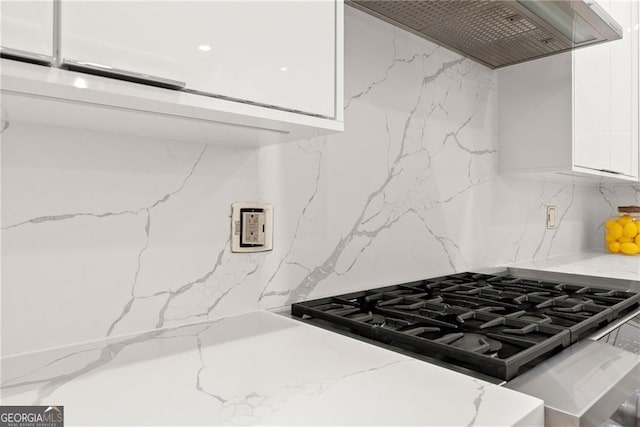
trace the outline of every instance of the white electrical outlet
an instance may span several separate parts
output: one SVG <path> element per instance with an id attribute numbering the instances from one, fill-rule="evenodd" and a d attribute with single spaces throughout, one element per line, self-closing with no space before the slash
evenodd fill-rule
<path id="1" fill-rule="evenodd" d="M 251 203 L 247 202 L 237 202 L 232 204 L 231 223 L 231 252 L 248 253 L 259 252 L 272 250 L 273 242 L 272 226 L 273 222 L 273 208 L 271 204 L 255 202 Z"/>
<path id="2" fill-rule="evenodd" d="M 248 209 L 241 213 L 241 221 L 240 240 L 241 244 L 251 246 L 263 246 L 265 242 L 265 233 L 266 229 L 265 220 L 266 215 L 263 210 L 253 209 Z"/>
<path id="3" fill-rule="evenodd" d="M 546 215 L 546 219 L 547 229 L 555 229 L 558 227 L 557 210 L 556 206 L 547 206 Z"/>

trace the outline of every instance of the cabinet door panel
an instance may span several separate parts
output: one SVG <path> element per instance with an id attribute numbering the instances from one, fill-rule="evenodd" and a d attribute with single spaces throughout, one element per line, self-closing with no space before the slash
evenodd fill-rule
<path id="1" fill-rule="evenodd" d="M 210 28 L 209 32 L 193 36 L 200 43 L 210 46 L 212 50 L 192 56 L 191 72 L 187 87 L 197 90 L 334 117 L 335 110 L 335 2 L 323 0 L 312 1 L 218 1 L 205 3 L 207 22 L 202 22 L 202 27 Z"/>
<path id="2" fill-rule="evenodd" d="M 638 107 L 637 64 L 638 57 L 637 28 L 633 28 L 637 23 L 637 5 L 629 1 L 611 1 L 609 13 L 623 28 L 624 35 L 622 40 L 613 41 L 608 44 L 610 51 L 610 102 L 611 132 L 611 170 L 629 175 L 637 175 L 638 154 L 637 149 L 638 145 L 637 134 Z"/>
<path id="3" fill-rule="evenodd" d="M 75 1 L 65 0 L 62 6 L 62 53 L 64 58 L 105 65 L 124 70 L 186 82 L 187 89 L 331 117 L 335 116 L 335 1 L 165 1 L 141 2 Z"/>
<path id="4" fill-rule="evenodd" d="M 575 51 L 573 55 L 574 115 L 574 165 L 599 170 L 610 170 L 610 97 L 609 92 L 610 72 L 609 49 L 607 45 L 597 45 Z"/>
<path id="5" fill-rule="evenodd" d="M 72 0 L 63 0 L 61 6 L 61 55 L 63 59 L 82 61 L 137 73 L 163 77 L 174 80 L 184 80 L 178 49 L 180 45 L 185 48 L 178 31 L 179 25 L 185 25 L 189 22 L 177 11 L 176 3 L 159 1 L 147 2 Z M 190 9 L 186 7 L 185 12 Z"/>
<path id="6" fill-rule="evenodd" d="M 606 44 L 581 49 L 574 52 L 574 164 L 593 169 L 602 169 L 630 176 L 637 176 L 638 172 L 638 7 L 637 1 L 617 0 L 599 2 L 604 8 L 623 28 L 623 38 Z"/>
<path id="7" fill-rule="evenodd" d="M 53 0 L 28 1 L 24 0 L 2 0 L 0 4 L 0 44 L 4 47 L 53 57 Z"/>

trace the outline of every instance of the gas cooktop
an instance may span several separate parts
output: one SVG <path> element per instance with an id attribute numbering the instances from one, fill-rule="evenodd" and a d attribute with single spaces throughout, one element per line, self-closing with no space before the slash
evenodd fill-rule
<path id="1" fill-rule="evenodd" d="M 509 380 L 618 318 L 622 317 L 640 306 L 640 294 L 630 292 L 558 282 L 519 278 L 507 275 L 492 275 L 472 273 L 450 275 L 292 304 L 291 313 L 313 324 L 355 334 L 390 348 L 428 357 L 504 380 Z"/>

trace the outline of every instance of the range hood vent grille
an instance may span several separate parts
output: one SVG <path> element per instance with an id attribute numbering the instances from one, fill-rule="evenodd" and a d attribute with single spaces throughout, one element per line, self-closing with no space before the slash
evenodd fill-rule
<path id="1" fill-rule="evenodd" d="M 498 68 L 565 51 L 577 47 L 621 38 L 621 29 L 616 22 L 596 6 L 579 1 L 557 1 L 539 0 L 556 8 L 563 15 L 571 19 L 568 25 L 583 37 L 587 34 L 588 41 L 580 40 L 576 42 L 563 30 L 537 16 L 527 5 L 531 0 L 518 1 L 510 0 L 425 0 L 414 1 L 394 0 L 351 0 L 348 4 L 420 36 L 458 52 L 491 68 Z"/>

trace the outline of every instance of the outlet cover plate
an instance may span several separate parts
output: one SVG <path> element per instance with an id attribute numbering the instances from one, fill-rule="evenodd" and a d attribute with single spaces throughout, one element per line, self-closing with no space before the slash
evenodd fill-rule
<path id="1" fill-rule="evenodd" d="M 253 253 L 273 250 L 273 208 L 271 204 L 259 202 L 236 202 L 232 204 L 231 217 L 231 251 L 238 253 Z"/>

